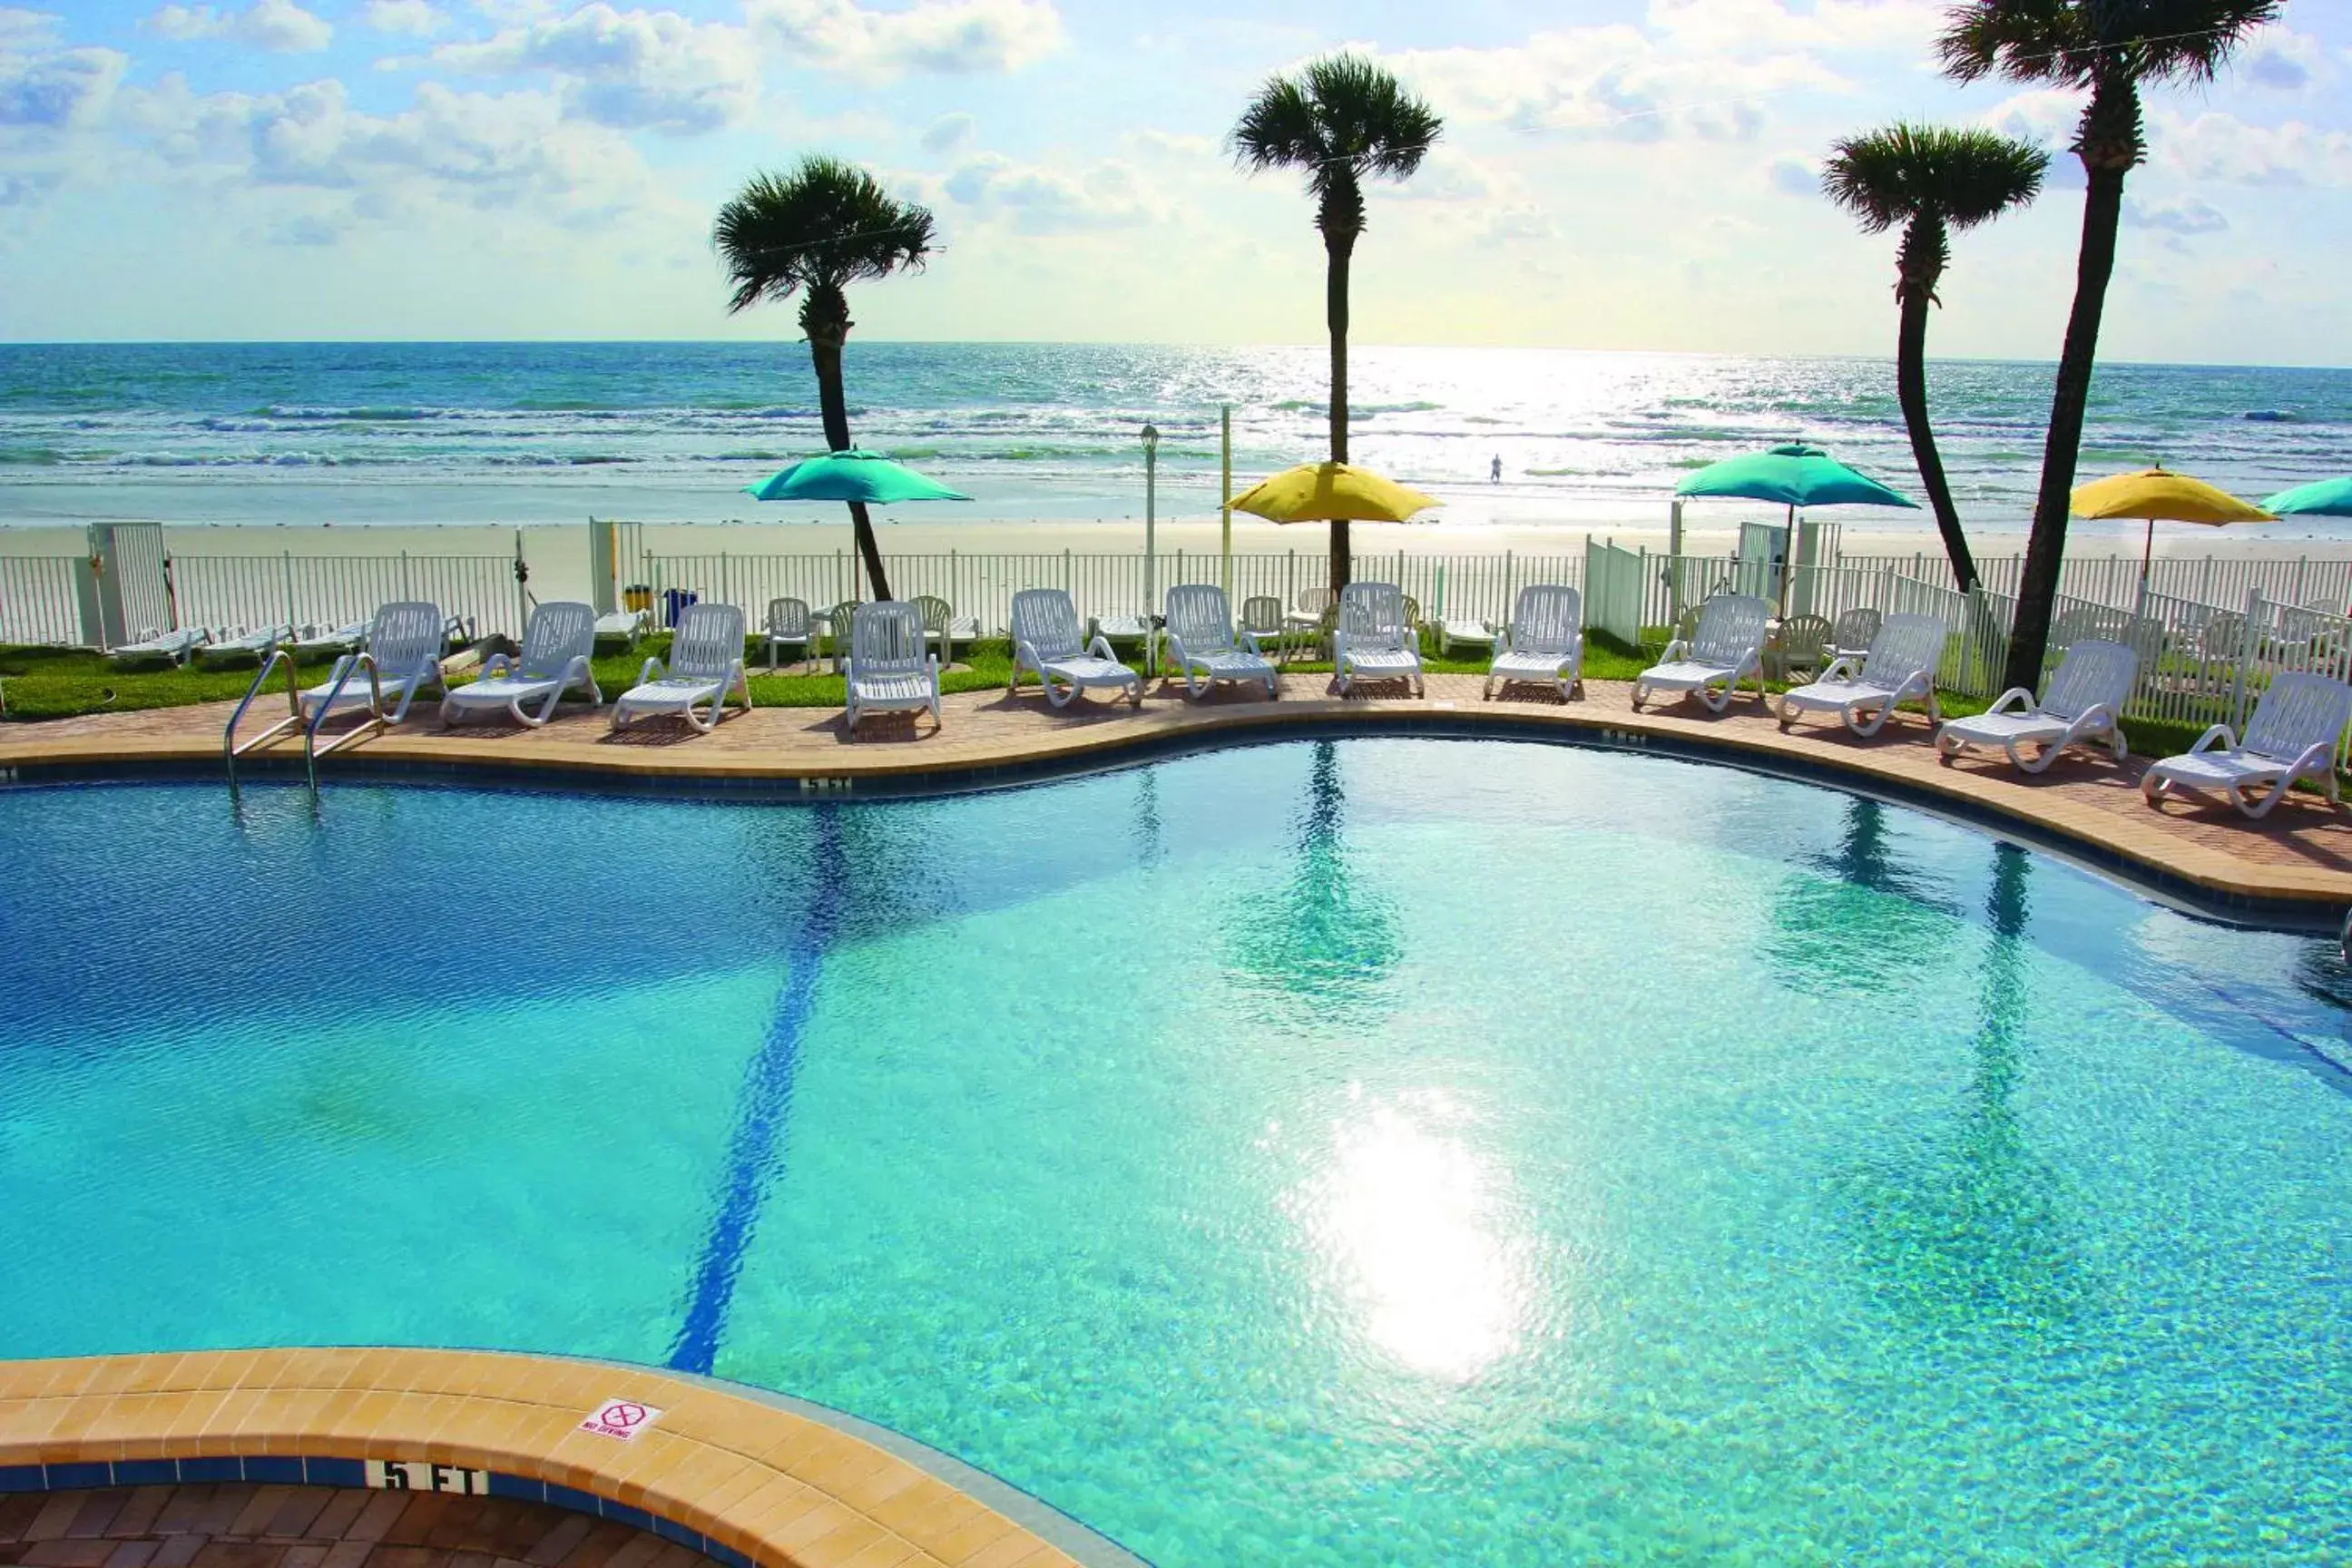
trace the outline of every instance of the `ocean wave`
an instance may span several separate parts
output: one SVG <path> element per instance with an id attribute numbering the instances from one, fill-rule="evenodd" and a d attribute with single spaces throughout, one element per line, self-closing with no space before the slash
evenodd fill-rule
<path id="1" fill-rule="evenodd" d="M 68 460 L 67 454 L 54 447 L 0 447 L 0 466 L 25 466 L 46 467 L 59 465 Z"/>
<path id="2" fill-rule="evenodd" d="M 292 405 L 266 405 L 247 412 L 251 417 L 287 422 L 401 422 L 447 417 L 451 410 L 404 405 L 373 405 L 342 406 Z"/>

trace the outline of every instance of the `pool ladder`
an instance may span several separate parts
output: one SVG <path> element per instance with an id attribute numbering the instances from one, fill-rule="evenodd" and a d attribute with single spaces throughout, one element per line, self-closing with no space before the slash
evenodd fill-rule
<path id="1" fill-rule="evenodd" d="M 236 760 L 297 729 L 302 731 L 306 769 L 311 785 L 316 786 L 318 760 L 386 725 L 378 667 L 370 652 L 362 651 L 338 660 L 331 690 L 312 713 L 305 715 L 293 653 L 273 645 L 250 687 L 228 720 L 224 733 L 224 756 L 233 784 Z M 285 669 L 288 715 L 261 732 L 239 742 L 236 732 L 271 675 L 282 664 Z M 368 720 L 321 745 L 318 737 L 320 725 L 336 707 L 349 683 L 363 666 L 368 676 Z"/>

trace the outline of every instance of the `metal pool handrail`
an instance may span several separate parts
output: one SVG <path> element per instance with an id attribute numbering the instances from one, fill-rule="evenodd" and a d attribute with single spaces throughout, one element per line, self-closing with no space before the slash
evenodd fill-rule
<path id="1" fill-rule="evenodd" d="M 296 663 L 291 651 L 272 646 L 249 688 L 229 718 L 224 732 L 225 762 L 233 781 L 236 759 L 304 723 Z M 286 694 L 289 715 L 241 744 L 236 742 L 236 728 L 259 694 L 269 676 L 282 662 L 287 671 Z M 306 737 L 306 762 L 310 751 Z"/>
<path id="2" fill-rule="evenodd" d="M 310 720 L 306 732 L 306 751 L 310 763 L 314 771 L 316 760 L 349 744 L 385 723 L 379 668 L 372 651 L 362 651 L 349 657 L 336 677 L 330 690 Z M 368 719 L 347 732 L 320 746 L 317 733 L 352 679 L 362 665 L 367 668 L 369 687 Z"/>

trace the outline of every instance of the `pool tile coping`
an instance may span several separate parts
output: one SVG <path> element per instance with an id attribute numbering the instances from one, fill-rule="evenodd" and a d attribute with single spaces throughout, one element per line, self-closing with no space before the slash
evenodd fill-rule
<path id="1" fill-rule="evenodd" d="M 644 789 L 787 787 L 810 799 L 969 789 L 1118 765 L 1175 751 L 1336 731 L 1481 734 L 1665 752 L 1875 793 L 2073 850 L 2092 864 L 2224 915 L 2293 912 L 2313 921 L 2352 907 L 2352 869 L 2263 860 L 2215 847 L 2151 808 L 2144 818 L 2068 797 L 2068 770 L 2104 765 L 2069 761 L 2039 776 L 1975 763 L 1939 766 L 1916 719 L 1889 728 L 1885 743 L 1863 745 L 1817 725 L 1783 734 L 1746 699 L 1720 717 L 1686 704 L 1636 713 L 1622 683 L 1591 681 L 1581 701 L 1478 700 L 1478 677 L 1435 675 L 1423 699 L 1318 696 L 1322 678 L 1284 677 L 1284 700 L 1182 700 L 1163 686 L 1139 709 L 1090 709 L 1056 722 L 1033 711 L 1010 712 L 1000 690 L 950 694 L 942 731 L 920 727 L 916 739 L 844 742 L 824 723 L 831 710 L 761 709 L 727 720 L 715 735 L 656 745 L 607 745 L 601 720 L 575 718 L 536 731 L 435 729 L 432 720 L 377 734 L 321 763 L 320 777 L 607 784 Z M 0 731 L 0 783 L 163 773 L 221 774 L 219 728 L 229 705 L 209 705 L 70 722 L 70 734 L 34 724 Z M 279 745 L 240 762 L 239 770 L 274 777 L 302 767 L 299 748 Z M 2281 812 L 2316 808 L 2289 801 Z"/>
<path id="2" fill-rule="evenodd" d="M 628 1523 L 702 1552 L 729 1568 L 1081 1568 L 1081 1560 L 981 1500 L 852 1430 L 711 1383 L 622 1364 L 509 1353 L 363 1347 L 152 1353 L 0 1363 L 0 1492 L 205 1481 L 363 1487 L 366 1460 L 411 1461 L 482 1474 L 487 1495 L 523 1498 Z M 583 1419 L 606 1399 L 629 1399 L 661 1411 L 654 1425 L 626 1442 L 582 1430 Z"/>

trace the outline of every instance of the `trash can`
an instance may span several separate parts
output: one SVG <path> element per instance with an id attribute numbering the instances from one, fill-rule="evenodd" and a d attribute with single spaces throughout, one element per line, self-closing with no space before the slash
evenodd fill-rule
<path id="1" fill-rule="evenodd" d="M 651 610 L 652 592 L 649 584 L 633 584 L 625 588 L 623 596 L 624 609 L 632 612 L 643 612 Z"/>
<path id="2" fill-rule="evenodd" d="M 697 594 L 675 588 L 664 590 L 662 596 L 664 603 L 663 625 L 675 628 L 677 624 L 683 608 L 696 603 L 698 597 Z"/>

